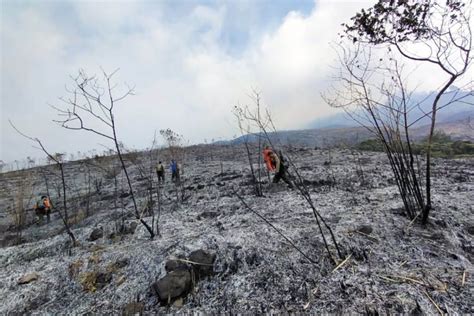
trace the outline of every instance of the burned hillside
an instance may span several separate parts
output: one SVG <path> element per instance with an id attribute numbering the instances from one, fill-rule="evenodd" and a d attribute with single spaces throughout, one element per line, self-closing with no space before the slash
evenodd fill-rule
<path id="1" fill-rule="evenodd" d="M 133 213 L 131 199 L 115 157 L 100 157 L 65 164 L 70 226 L 78 242 L 74 247 L 55 208 L 61 208 L 55 165 L 1 174 L 0 217 L 1 232 L 0 265 L 0 313 L 109 313 L 162 312 L 245 313 L 276 312 L 439 313 L 473 313 L 473 289 L 474 223 L 472 201 L 474 186 L 473 159 L 435 159 L 433 172 L 434 206 L 428 226 L 423 226 L 405 216 L 398 192 L 384 154 L 343 150 L 321 150 L 310 148 L 285 148 L 284 153 L 290 157 L 303 177 L 316 207 L 333 230 L 345 258 L 334 263 L 329 258 L 310 207 L 296 190 L 283 183 L 273 184 L 262 168 L 263 197 L 255 197 L 248 161 L 243 147 L 220 145 L 187 147 L 182 165 L 181 185 L 172 184 L 168 169 L 158 194 L 153 162 L 157 159 L 168 161 L 165 151 L 126 154 L 126 160 L 142 218 L 150 224 L 153 216 L 159 233 L 152 239 Z M 37 222 L 31 209 L 37 194 L 46 192 L 45 179 L 54 205 L 51 222 Z M 309 261 L 273 228 L 245 207 L 240 199 L 266 219 L 314 262 Z M 28 210 L 20 228 L 15 223 L 15 207 L 21 199 Z M 150 173 L 154 190 L 150 192 Z M 256 158 L 253 167 L 258 170 Z"/>

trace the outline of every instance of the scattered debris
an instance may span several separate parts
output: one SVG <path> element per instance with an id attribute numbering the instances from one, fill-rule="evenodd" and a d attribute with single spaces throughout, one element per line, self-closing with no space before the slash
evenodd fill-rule
<path id="1" fill-rule="evenodd" d="M 33 281 L 39 280 L 38 279 L 39 275 L 35 272 L 30 273 L 26 274 L 19 278 L 19 279 L 17 283 L 21 285 L 23 284 L 27 284 Z"/>

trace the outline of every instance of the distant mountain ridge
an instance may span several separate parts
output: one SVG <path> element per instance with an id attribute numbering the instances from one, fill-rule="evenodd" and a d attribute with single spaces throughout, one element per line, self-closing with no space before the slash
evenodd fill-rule
<path id="1" fill-rule="evenodd" d="M 464 98 L 461 100 L 443 108 L 443 104 L 449 102 L 452 95 L 448 94 L 441 97 L 440 104 L 441 109 L 437 113 L 437 123 L 450 122 L 463 119 L 474 116 L 474 97 L 473 92 L 464 92 L 457 90 L 450 93 L 457 92 L 458 96 Z M 308 129 L 321 128 L 331 128 L 354 127 L 359 126 L 346 113 L 342 112 L 325 117 L 316 119 L 306 126 Z M 409 121 L 412 122 L 418 118 L 431 111 L 431 106 L 434 99 L 434 94 L 418 93 L 411 96 L 412 103 L 420 102 L 420 106 L 412 110 L 409 114 Z M 430 118 L 427 116 L 416 122 L 417 123 L 413 126 L 418 127 L 425 125 L 430 124 Z"/>
<path id="2" fill-rule="evenodd" d="M 353 126 L 351 127 L 336 127 L 281 131 L 269 133 L 269 137 L 272 143 L 282 145 L 306 146 L 323 148 L 341 145 L 351 146 L 375 137 L 371 132 L 364 127 L 360 126 Z M 454 140 L 459 140 L 474 141 L 474 111 L 468 113 L 464 113 L 464 118 L 460 120 L 445 121 L 441 122 L 436 125 L 436 130 L 444 132 Z M 420 141 L 427 137 L 429 131 L 430 125 L 426 124 L 411 129 L 411 136 L 414 141 Z M 257 142 L 259 135 L 251 134 L 239 137 L 226 143 L 236 144 L 240 144 L 246 141 L 251 142 Z"/>

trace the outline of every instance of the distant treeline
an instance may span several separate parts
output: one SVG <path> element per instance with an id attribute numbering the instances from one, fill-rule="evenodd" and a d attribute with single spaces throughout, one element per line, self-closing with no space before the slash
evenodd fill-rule
<path id="1" fill-rule="evenodd" d="M 457 157 L 470 156 L 474 155 L 474 144 L 470 141 L 453 141 L 450 136 L 440 131 L 439 131 L 434 134 L 433 140 L 432 155 L 435 157 L 444 157 L 448 158 Z M 363 151 L 374 151 L 381 152 L 385 150 L 381 141 L 377 139 L 369 139 L 359 143 L 356 148 Z M 428 140 L 425 139 L 418 143 L 413 143 L 412 147 L 414 154 L 425 154 L 428 144 Z"/>

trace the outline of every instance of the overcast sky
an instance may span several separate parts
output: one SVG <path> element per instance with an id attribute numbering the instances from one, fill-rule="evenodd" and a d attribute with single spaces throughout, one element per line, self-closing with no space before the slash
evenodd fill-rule
<path id="1" fill-rule="evenodd" d="M 42 155 L 30 142 L 17 134 L 8 123 L 8 118 L 25 133 L 39 137 L 52 152 L 85 152 L 93 149 L 104 150 L 103 145 L 111 147 L 110 143 L 85 132 L 67 131 L 51 122 L 58 116 L 48 104 L 59 104 L 58 98 L 66 95 L 65 87 L 70 81 L 69 76 L 82 69 L 91 74 L 100 73 L 100 66 L 107 71 L 120 70 L 114 78 L 118 84 L 127 83 L 136 86 L 136 95 L 128 98 L 117 107 L 116 112 L 120 139 L 126 146 L 138 149 L 149 146 L 155 130 L 170 128 L 181 134 L 193 144 L 212 139 L 227 139 L 239 133 L 231 111 L 234 105 L 251 103 L 248 95 L 253 87 L 261 91 L 264 103 L 271 110 L 278 129 L 306 128 L 311 121 L 335 112 L 320 99 L 320 94 L 327 86 L 328 78 L 334 70 L 335 57 L 329 43 L 336 40 L 342 24 L 363 7 L 369 7 L 373 1 L 298 0 L 222 1 L 25 1 L 2 0 L 1 5 L 1 142 L 0 159 L 6 161 Z"/>

